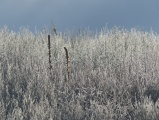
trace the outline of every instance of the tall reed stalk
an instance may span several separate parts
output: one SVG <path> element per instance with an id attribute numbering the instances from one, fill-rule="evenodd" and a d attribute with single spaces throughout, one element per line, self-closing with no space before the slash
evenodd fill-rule
<path id="1" fill-rule="evenodd" d="M 50 75 L 51 73 L 52 66 L 51 63 L 51 48 L 50 39 L 50 35 L 48 35 L 48 49 L 49 61 L 49 65 Z"/>
<path id="2" fill-rule="evenodd" d="M 64 47 L 66 55 L 66 61 L 67 73 L 67 77 L 69 81 L 70 78 L 70 62 L 67 48 L 65 47 Z"/>

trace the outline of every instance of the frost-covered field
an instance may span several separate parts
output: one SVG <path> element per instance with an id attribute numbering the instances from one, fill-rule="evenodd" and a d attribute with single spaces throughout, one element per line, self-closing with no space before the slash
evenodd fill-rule
<path id="1" fill-rule="evenodd" d="M 159 94 L 159 36 L 151 32 L 146 32 L 134 29 L 129 30 L 114 28 L 109 30 L 104 29 L 97 35 L 92 36 L 88 34 L 81 34 L 75 37 L 65 34 L 51 35 L 51 60 L 52 70 L 50 76 L 47 38 L 48 34 L 47 32 L 37 32 L 35 35 L 26 29 L 22 29 L 17 33 L 10 31 L 5 27 L 0 29 L 0 119 L 3 120 L 7 119 L 8 120 L 60 120 L 157 120 L 159 117 L 159 101 L 157 101 Z M 71 72 L 69 81 L 67 77 L 66 59 L 64 47 L 68 48 L 71 66 Z"/>

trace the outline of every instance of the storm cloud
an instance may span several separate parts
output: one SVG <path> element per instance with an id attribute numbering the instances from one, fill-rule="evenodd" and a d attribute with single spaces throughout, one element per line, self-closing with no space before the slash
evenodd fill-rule
<path id="1" fill-rule="evenodd" d="M 41 29 L 46 25 L 50 26 L 53 22 L 59 30 L 63 30 L 67 29 L 88 27 L 94 30 L 99 30 L 107 25 L 109 27 L 118 26 L 123 27 L 129 29 L 135 27 L 144 28 L 145 30 L 149 30 L 152 28 L 154 31 L 159 32 L 158 22 L 159 20 L 159 14 L 158 16 L 159 6 L 158 8 L 159 1 L 144 1 L 134 0 L 132 1 L 124 0 L 86 0 L 33 0 L 7 0 L 3 1 L 0 1 L 0 27 L 6 25 L 10 28 L 14 28 L 17 29 L 22 26 L 28 26 L 32 31 L 36 26 L 38 30 Z"/>

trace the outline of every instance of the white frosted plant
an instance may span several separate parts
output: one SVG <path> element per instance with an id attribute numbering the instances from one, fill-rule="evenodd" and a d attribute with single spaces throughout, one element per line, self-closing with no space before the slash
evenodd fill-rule
<path id="1" fill-rule="evenodd" d="M 158 78 L 159 68 L 159 36 L 153 32 L 146 32 L 134 29 L 129 30 L 116 28 L 108 29 L 102 29 L 98 34 L 94 35 L 90 32 L 81 32 L 79 35 L 72 37 L 71 33 L 67 34 L 57 33 L 57 35 L 51 34 L 51 63 L 52 67 L 50 75 L 49 66 L 48 45 L 47 41 L 48 33 L 47 31 L 37 32 L 33 33 L 27 29 L 21 28 L 19 32 L 11 31 L 6 27 L 0 29 L 0 109 L 0 119 L 67 119 L 72 120 L 80 118 L 81 119 L 139 119 L 137 118 L 145 119 L 143 116 L 154 119 L 159 115 L 155 110 L 158 103 L 159 93 L 158 85 L 159 86 Z M 71 66 L 70 78 L 66 79 L 67 74 L 66 57 L 64 47 L 67 48 Z M 155 109 L 147 110 L 150 108 L 154 108 Z M 144 102 L 148 99 L 148 102 Z M 152 102 L 154 104 L 148 104 Z"/>

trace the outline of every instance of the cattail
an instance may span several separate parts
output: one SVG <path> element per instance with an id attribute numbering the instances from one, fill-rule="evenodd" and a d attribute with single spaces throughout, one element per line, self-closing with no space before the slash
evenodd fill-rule
<path id="1" fill-rule="evenodd" d="M 49 59 L 49 63 L 50 75 L 51 73 L 51 68 L 52 70 L 51 61 L 51 48 L 50 39 L 50 35 L 48 35 L 48 48 L 49 52 L 48 50 Z"/>
<path id="2" fill-rule="evenodd" d="M 66 55 L 66 62 L 67 72 L 67 76 L 69 80 L 70 78 L 70 62 L 69 58 L 68 51 L 66 47 L 64 47 Z"/>

